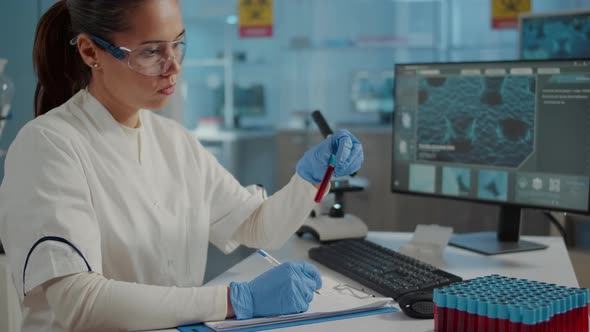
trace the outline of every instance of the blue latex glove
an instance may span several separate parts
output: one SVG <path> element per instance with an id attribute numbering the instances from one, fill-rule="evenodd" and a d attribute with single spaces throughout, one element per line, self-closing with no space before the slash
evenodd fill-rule
<path id="1" fill-rule="evenodd" d="M 351 174 L 359 170 L 364 160 L 363 150 L 361 142 L 347 130 L 340 129 L 336 131 L 322 142 L 308 150 L 298 162 L 296 166 L 296 170 L 300 177 L 311 183 L 315 184 L 320 183 L 326 171 L 330 155 L 334 154 L 336 158 L 334 176 L 343 176 Z"/>
<path id="2" fill-rule="evenodd" d="M 321 288 L 322 283 L 319 272 L 315 266 L 306 262 L 286 262 L 271 269 L 249 282 L 240 283 L 232 282 L 230 286 L 230 300 L 237 319 L 246 319 L 254 317 L 260 317 L 305 312 L 313 298 L 314 291 Z"/>

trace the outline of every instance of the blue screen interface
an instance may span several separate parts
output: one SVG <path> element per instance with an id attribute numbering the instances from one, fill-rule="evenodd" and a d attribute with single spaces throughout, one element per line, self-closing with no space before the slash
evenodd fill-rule
<path id="1" fill-rule="evenodd" d="M 590 153 L 590 61 L 528 61 L 421 64 L 396 65 L 395 103 L 396 109 L 393 140 L 392 191 L 426 194 L 464 199 L 488 201 L 566 210 L 587 211 L 589 203 Z"/>

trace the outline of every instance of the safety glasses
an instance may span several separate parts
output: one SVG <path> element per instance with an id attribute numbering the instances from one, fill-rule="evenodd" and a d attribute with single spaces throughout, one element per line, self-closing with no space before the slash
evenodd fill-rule
<path id="1" fill-rule="evenodd" d="M 143 44 L 133 49 L 125 47 L 117 47 L 105 40 L 96 36 L 88 35 L 95 43 L 99 47 L 103 49 L 122 62 L 126 62 L 129 68 L 141 74 L 148 76 L 159 76 L 167 72 L 175 60 L 180 66 L 184 58 L 186 51 L 186 44 L 184 35 L 178 40 L 171 42 L 156 42 Z M 70 45 L 76 45 L 79 34 L 70 41 Z"/>

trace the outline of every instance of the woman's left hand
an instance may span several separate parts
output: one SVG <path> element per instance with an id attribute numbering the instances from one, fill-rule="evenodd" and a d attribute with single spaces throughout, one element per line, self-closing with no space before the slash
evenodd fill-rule
<path id="1" fill-rule="evenodd" d="M 344 176 L 354 173 L 359 170 L 364 160 L 363 148 L 361 142 L 352 134 L 348 130 L 340 129 L 335 132 L 320 143 L 308 150 L 297 163 L 296 170 L 300 177 L 313 184 L 320 183 L 327 168 L 328 162 L 332 154 L 336 156 L 336 161 L 334 173 L 335 176 Z"/>

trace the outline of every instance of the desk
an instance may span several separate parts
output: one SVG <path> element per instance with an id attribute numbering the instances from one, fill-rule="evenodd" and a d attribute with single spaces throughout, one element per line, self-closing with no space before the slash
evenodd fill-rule
<path id="1" fill-rule="evenodd" d="M 519 278 L 525 278 L 574 287 L 579 287 L 563 240 L 559 237 L 522 237 L 526 239 L 545 244 L 550 247 L 545 250 L 495 256 L 483 256 L 453 247 L 446 247 L 442 259 L 428 263 L 467 279 L 492 274 L 499 274 Z M 417 320 L 406 317 L 403 313 L 397 312 L 351 319 L 334 321 L 280 330 L 301 331 L 361 331 L 365 330 L 376 331 L 432 331 L 434 327 L 433 320 Z M 233 281 L 247 281 L 252 279 L 269 268 L 269 264 L 256 255 L 252 255 L 211 281 L 206 285 L 226 285 Z M 319 244 L 310 239 L 300 239 L 293 236 L 281 250 L 269 252 L 280 261 L 297 260 L 307 260 L 307 250 Z M 411 233 L 369 232 L 368 239 L 386 247 L 396 250 L 411 239 Z M 359 284 L 318 264 L 317 265 L 323 275 L 328 275 L 352 285 L 360 286 Z M 172 329 L 162 331 L 177 331 Z"/>

